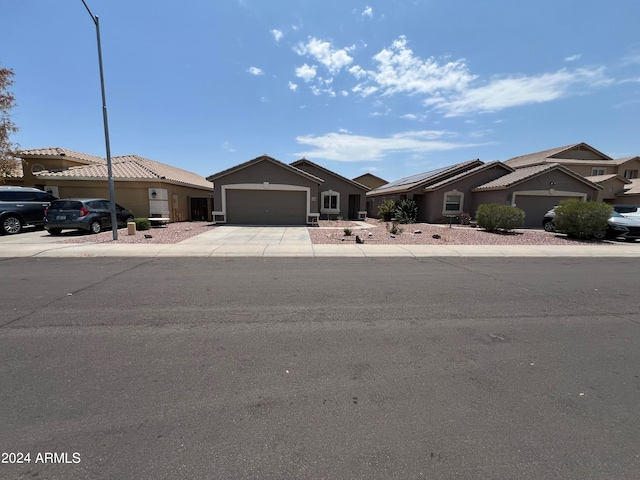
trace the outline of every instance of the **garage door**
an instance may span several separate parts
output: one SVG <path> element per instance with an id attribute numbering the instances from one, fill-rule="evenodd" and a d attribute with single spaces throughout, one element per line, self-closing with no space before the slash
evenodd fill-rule
<path id="1" fill-rule="evenodd" d="M 542 228 L 542 220 L 546 212 L 558 204 L 563 200 L 577 197 L 551 196 L 540 196 L 516 195 L 516 206 L 525 211 L 525 228 Z"/>
<path id="2" fill-rule="evenodd" d="M 227 223 L 245 225 L 306 225 L 306 213 L 307 193 L 303 191 L 282 191 L 270 190 L 266 191 L 256 190 L 240 190 L 226 189 Z"/>

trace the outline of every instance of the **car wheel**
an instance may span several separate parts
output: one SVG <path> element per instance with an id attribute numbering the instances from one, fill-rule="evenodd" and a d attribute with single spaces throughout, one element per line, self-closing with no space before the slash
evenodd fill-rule
<path id="1" fill-rule="evenodd" d="M 554 221 L 546 221 L 545 223 L 544 221 L 543 227 L 546 232 L 553 232 L 555 229 L 553 222 Z"/>
<path id="2" fill-rule="evenodd" d="M 603 230 L 603 231 L 595 233 L 593 236 L 594 239 L 599 240 L 605 239 L 606 235 L 606 230 Z"/>
<path id="3" fill-rule="evenodd" d="M 90 227 L 90 232 L 94 234 L 97 234 L 101 232 L 101 223 L 97 220 L 95 220 L 91 222 Z"/>
<path id="4" fill-rule="evenodd" d="M 59 236 L 61 233 L 62 229 L 54 228 L 48 230 L 50 235 L 57 236 Z"/>
<path id="5" fill-rule="evenodd" d="M 9 235 L 21 233 L 22 229 L 22 224 L 21 220 L 17 217 L 12 215 L 9 215 L 2 220 L 2 232 Z"/>

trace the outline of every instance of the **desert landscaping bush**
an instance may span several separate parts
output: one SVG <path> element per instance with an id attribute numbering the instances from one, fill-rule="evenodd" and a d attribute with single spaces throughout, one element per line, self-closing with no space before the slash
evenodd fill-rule
<path id="1" fill-rule="evenodd" d="M 137 231 L 150 230 L 151 226 L 151 221 L 147 218 L 134 218 L 133 222 L 134 221 L 136 225 L 136 229 Z"/>
<path id="2" fill-rule="evenodd" d="M 610 205 L 602 202 L 586 202 L 576 199 L 569 199 L 561 202 L 559 206 L 555 208 L 555 213 L 554 224 L 556 231 L 578 238 L 601 237 L 606 230 L 608 218 L 610 217 L 613 209 Z"/>
<path id="3" fill-rule="evenodd" d="M 484 204 L 479 206 L 476 215 L 476 220 L 479 227 L 484 229 L 489 232 L 508 232 L 514 229 L 524 227 L 525 212 L 519 208 L 507 205 L 495 204 Z"/>
<path id="4" fill-rule="evenodd" d="M 404 199 L 396 206 L 395 213 L 395 217 L 400 224 L 410 224 L 417 223 L 418 213 L 418 207 L 413 199 Z"/>
<path id="5" fill-rule="evenodd" d="M 393 199 L 391 199 L 386 201 L 378 207 L 378 212 L 379 218 L 381 222 L 389 222 L 393 218 L 395 218 L 395 214 L 397 205 L 396 201 Z"/>

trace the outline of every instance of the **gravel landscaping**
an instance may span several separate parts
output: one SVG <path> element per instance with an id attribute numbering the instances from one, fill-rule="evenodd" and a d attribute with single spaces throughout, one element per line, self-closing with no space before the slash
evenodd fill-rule
<path id="1" fill-rule="evenodd" d="M 369 218 L 367 228 L 361 228 L 358 224 L 348 221 L 319 221 L 319 226 L 309 228 L 312 244 L 329 244 L 356 243 L 356 236 L 360 237 L 365 244 L 380 245 L 576 245 L 583 244 L 608 246 L 618 242 L 600 241 L 581 241 L 568 238 L 564 235 L 536 230 L 519 230 L 511 234 L 503 234 L 489 233 L 473 227 L 454 225 L 450 229 L 448 225 L 418 224 L 397 225 L 403 231 L 393 237 L 388 230 L 391 225 Z M 65 232 L 60 236 L 60 242 L 68 243 L 174 244 L 217 227 L 209 222 L 176 222 L 163 227 L 157 227 L 147 231 L 139 231 L 134 235 L 128 235 L 126 227 L 118 230 L 118 240 L 113 242 L 111 230 L 95 234 L 91 234 L 71 231 Z M 345 236 L 344 228 L 351 228 L 351 236 Z"/>
<path id="2" fill-rule="evenodd" d="M 391 223 L 381 223 L 374 219 L 367 219 L 369 227 L 364 229 L 360 228 L 354 222 L 340 221 L 319 221 L 319 227 L 309 229 L 312 243 L 319 244 L 356 243 L 356 236 L 360 237 L 365 244 L 384 245 L 574 245 L 578 244 L 601 245 L 612 245 L 607 241 L 583 241 L 572 239 L 560 234 L 546 232 L 542 230 L 521 230 L 508 234 L 490 233 L 478 228 L 456 225 L 450 226 L 418 223 L 414 224 L 396 225 L 403 231 L 393 237 L 389 231 Z M 344 229 L 351 228 L 351 235 L 346 237 Z"/>

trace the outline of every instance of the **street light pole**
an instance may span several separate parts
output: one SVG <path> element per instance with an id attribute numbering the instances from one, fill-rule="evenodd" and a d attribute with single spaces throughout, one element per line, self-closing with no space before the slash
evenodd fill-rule
<path id="1" fill-rule="evenodd" d="M 107 166 L 110 207 L 112 231 L 113 235 L 113 240 L 118 240 L 118 235 L 117 228 L 118 228 L 116 211 L 115 194 L 114 181 L 113 177 L 110 147 L 108 121 L 104 80 L 99 23 L 99 18 L 94 16 L 84 0 L 81 0 L 96 26 L 97 41 L 102 99 L 103 120 L 105 137 Z"/>

